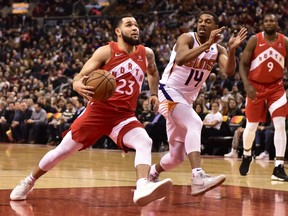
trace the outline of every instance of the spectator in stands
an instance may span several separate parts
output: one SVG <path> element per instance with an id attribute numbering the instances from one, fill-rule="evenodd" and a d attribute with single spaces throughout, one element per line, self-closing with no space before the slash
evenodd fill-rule
<path id="1" fill-rule="evenodd" d="M 155 114 L 157 115 L 153 115 L 153 119 L 144 122 L 143 125 L 149 136 L 152 140 L 153 142 L 152 147 L 152 151 L 159 151 L 161 145 L 163 144 L 167 146 L 168 148 L 168 143 L 166 129 L 166 120 L 164 116 L 159 113 Z"/>
<path id="2" fill-rule="evenodd" d="M 245 112 L 245 98 L 242 96 L 240 96 L 236 98 L 237 106 L 242 112 L 242 114 L 244 110 Z"/>
<path id="3" fill-rule="evenodd" d="M 227 74 L 223 73 L 221 73 L 220 76 L 220 81 L 219 79 L 220 86 L 223 92 L 224 92 L 224 89 L 227 89 L 228 92 L 232 90 L 232 85 L 233 87 L 232 81 L 229 79 Z"/>
<path id="4" fill-rule="evenodd" d="M 206 105 L 208 109 L 212 109 L 211 105 L 212 105 L 211 101 L 212 102 L 218 98 L 222 98 L 221 97 L 218 93 L 217 87 L 213 86 L 214 87 L 211 87 L 210 91 L 207 95 L 206 93 L 206 97 L 205 99 L 209 102 Z"/>
<path id="5" fill-rule="evenodd" d="M 15 109 L 15 103 L 11 101 L 8 104 L 2 113 L 1 117 L 0 118 L 0 142 L 8 142 L 9 140 L 6 134 L 6 133 L 10 128 L 12 121 L 14 117 Z"/>
<path id="6" fill-rule="evenodd" d="M 228 88 L 224 87 L 222 91 L 222 93 L 221 100 L 224 101 L 228 102 L 228 100 L 231 96 L 230 92 L 229 92 Z M 232 90 L 232 87 L 231 88 Z"/>
<path id="7" fill-rule="evenodd" d="M 198 95 L 196 101 L 195 99 L 195 104 L 201 104 L 203 108 L 203 111 L 206 115 L 208 112 L 208 110 L 206 105 L 207 103 L 207 99 L 205 94 L 205 90 L 201 91 L 200 91 Z"/>
<path id="8" fill-rule="evenodd" d="M 237 85 L 235 85 L 232 87 L 232 91 L 230 93 L 232 97 L 236 99 L 236 98 L 241 97 L 243 97 L 241 93 L 239 91 Z"/>
<path id="9" fill-rule="evenodd" d="M 212 136 L 217 136 L 221 135 L 220 132 L 220 130 L 222 122 L 222 115 L 219 111 L 219 104 L 216 102 L 212 102 L 212 106 L 211 112 L 206 115 L 203 121 L 203 126 L 201 136 L 202 136 L 202 140 L 208 140 L 206 139 Z"/>
<path id="10" fill-rule="evenodd" d="M 244 131 L 244 127 L 242 126 L 240 127 L 238 127 L 235 131 L 233 137 L 232 143 L 231 150 L 229 153 L 225 154 L 224 153 L 224 157 L 229 158 L 237 158 L 238 156 L 238 148 L 240 144 L 241 139 L 242 141 L 242 136 Z"/>
<path id="11" fill-rule="evenodd" d="M 18 111 L 17 106 L 16 107 L 14 117 L 12 122 L 11 125 L 12 136 L 15 142 L 24 143 L 25 143 L 29 140 L 25 139 L 27 136 L 27 134 L 23 134 L 23 132 L 22 128 L 26 123 L 27 120 L 31 118 L 32 112 L 32 110 L 28 108 L 27 102 L 24 100 L 20 102 L 20 106 Z"/>
<path id="12" fill-rule="evenodd" d="M 57 108 L 53 106 L 52 107 L 51 101 L 51 97 L 49 96 L 45 96 L 47 97 L 39 97 L 38 100 L 44 110 L 48 113 L 57 113 Z M 39 101 L 39 98 L 41 98 L 41 101 Z"/>
<path id="13" fill-rule="evenodd" d="M 46 111 L 42 108 L 40 103 L 35 103 L 34 105 L 34 109 L 30 118 L 24 121 L 24 123 L 21 128 L 22 136 L 24 140 L 23 142 L 29 141 L 27 142 L 31 144 L 40 143 L 44 143 L 46 140 L 47 119 L 47 115 Z"/>
<path id="14" fill-rule="evenodd" d="M 146 122 L 152 122 L 155 116 L 155 114 L 151 108 L 151 104 L 149 104 L 149 100 L 148 98 L 144 100 L 143 99 L 142 109 L 141 113 L 138 116 L 139 121 L 143 124 Z"/>
<path id="15" fill-rule="evenodd" d="M 76 110 L 73 116 L 72 117 L 67 119 L 65 123 L 64 121 L 62 124 L 62 131 L 60 133 L 61 135 L 63 131 L 67 130 L 76 119 L 85 109 L 84 102 L 83 98 L 79 97 L 77 97 L 76 101 L 75 99 L 75 104 Z"/>
<path id="16" fill-rule="evenodd" d="M 60 113 L 56 113 L 53 117 L 52 122 L 51 120 L 48 124 L 47 132 L 48 130 L 48 138 L 47 145 L 56 145 L 60 142 L 62 138 L 61 135 L 63 131 L 63 124 L 67 122 L 67 120 L 73 117 L 76 111 L 71 101 L 68 101 L 66 105 L 66 109 L 64 112 Z"/>
<path id="17" fill-rule="evenodd" d="M 238 115 L 243 115 L 242 110 L 237 107 L 237 103 L 235 98 L 231 97 L 228 100 L 228 109 L 227 114 L 230 119 L 235 116 Z"/>
<path id="18" fill-rule="evenodd" d="M 1 116 L 4 111 L 7 105 L 5 101 L 0 101 L 0 114 Z"/>
<path id="19" fill-rule="evenodd" d="M 203 121 L 203 125 L 201 133 L 201 138 L 202 152 L 200 153 L 208 154 L 212 154 L 215 146 L 211 145 L 211 142 L 210 144 L 209 140 L 211 137 L 220 136 L 222 135 L 221 127 L 223 118 L 222 114 L 219 111 L 219 103 L 215 101 L 211 103 L 211 110 L 205 117 Z"/>
<path id="20" fill-rule="evenodd" d="M 203 121 L 207 113 L 204 113 L 203 105 L 199 103 L 195 103 L 194 108 L 194 109 L 201 119 Z"/>
<path id="21" fill-rule="evenodd" d="M 209 91 L 213 88 L 211 87 L 215 87 L 216 90 L 217 79 L 217 75 L 216 74 L 212 72 L 212 74 L 211 72 L 206 82 L 206 91 L 209 92 L 211 92 Z"/>
<path id="22" fill-rule="evenodd" d="M 62 113 L 61 117 L 60 121 L 61 119 L 61 122 L 65 122 L 72 117 L 73 117 L 74 113 L 75 115 L 76 110 L 73 103 L 71 101 L 67 101 L 66 106 L 66 110 Z"/>
<path id="23" fill-rule="evenodd" d="M 234 93 L 238 93 L 242 95 L 242 94 L 246 93 L 244 91 L 244 86 L 240 76 L 239 72 L 238 72 L 234 74 L 234 79 L 232 88 L 232 92 Z M 237 88 L 234 87 L 235 85 Z M 236 99 L 235 95 L 234 96 Z M 234 88 L 233 90 L 233 86 Z"/>
<path id="24" fill-rule="evenodd" d="M 219 107 L 219 110 L 222 115 L 223 116 L 227 116 L 228 114 L 227 115 L 228 111 L 228 99 L 227 101 L 225 100 L 220 100 L 221 106 L 220 104 L 221 110 Z"/>
<path id="25" fill-rule="evenodd" d="M 66 100 L 64 98 L 60 97 L 57 102 L 56 106 L 57 112 L 62 113 L 67 109 L 66 104 Z M 62 96 L 61 94 L 60 96 Z"/>

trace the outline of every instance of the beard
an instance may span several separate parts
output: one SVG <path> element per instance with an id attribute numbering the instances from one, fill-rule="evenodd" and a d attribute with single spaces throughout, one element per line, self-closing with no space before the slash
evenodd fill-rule
<path id="1" fill-rule="evenodd" d="M 268 28 L 270 29 L 264 29 L 264 30 L 267 35 L 271 35 L 275 34 L 275 33 L 277 30 L 273 28 Z"/>
<path id="2" fill-rule="evenodd" d="M 122 37 L 124 42 L 132 46 L 139 45 L 140 43 L 140 39 L 138 38 L 139 39 L 134 39 L 125 35 L 122 33 Z"/>

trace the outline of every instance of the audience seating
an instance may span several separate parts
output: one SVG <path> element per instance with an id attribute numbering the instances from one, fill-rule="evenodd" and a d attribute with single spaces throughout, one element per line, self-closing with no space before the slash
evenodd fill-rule
<path id="1" fill-rule="evenodd" d="M 217 136 L 209 137 L 209 144 L 208 146 L 204 146 L 203 152 L 202 153 L 204 154 L 208 152 L 208 154 L 217 155 L 223 155 L 227 153 L 228 153 L 231 148 L 234 133 L 237 128 L 240 127 L 244 126 L 246 120 L 245 116 L 239 115 L 230 118 L 229 120 L 228 116 L 223 116 L 223 121 L 221 127 L 222 132 L 223 136 Z"/>

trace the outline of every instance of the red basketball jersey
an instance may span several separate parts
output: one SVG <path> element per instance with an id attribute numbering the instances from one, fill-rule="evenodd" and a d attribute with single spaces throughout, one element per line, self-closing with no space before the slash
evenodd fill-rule
<path id="1" fill-rule="evenodd" d="M 114 95 L 105 101 L 92 101 L 100 106 L 109 107 L 109 108 L 114 107 L 116 112 L 118 110 L 134 112 L 136 108 L 137 104 L 137 100 L 140 93 L 142 84 L 145 77 L 147 66 L 146 51 L 144 46 L 138 44 L 136 51 L 130 54 L 127 53 L 119 48 L 116 42 L 110 42 L 109 44 L 112 50 L 111 57 L 108 63 L 104 65 L 101 69 L 107 70 L 115 76 L 117 86 Z"/>
<path id="2" fill-rule="evenodd" d="M 135 111 L 137 104 L 138 97 L 140 92 L 147 66 L 146 51 L 144 46 L 139 45 L 134 53 L 128 54 L 119 48 L 116 42 L 110 42 L 109 44 L 111 48 L 111 57 L 108 63 L 104 65 L 101 69 L 107 70 L 115 76 L 117 85 L 115 93 L 108 100 L 98 101 L 92 99 L 88 104 L 85 111 L 75 120 L 71 126 L 73 140 L 83 144 L 83 148 L 93 145 L 101 136 L 110 134 L 113 128 L 120 123 L 132 117 L 135 117 Z M 140 122 L 135 120 L 124 126 L 118 134 L 117 141 L 118 146 L 126 150 L 127 149 L 122 142 L 122 139 L 126 132 L 132 128 L 139 127 L 144 127 Z"/>
<path id="3" fill-rule="evenodd" d="M 284 35 L 278 33 L 278 37 L 276 41 L 272 43 L 267 42 L 264 37 L 264 32 L 259 32 L 261 33 L 256 34 L 257 40 L 257 44 L 251 59 L 250 69 L 248 75 L 249 80 L 259 83 L 272 83 L 282 79 L 283 77 L 284 66 L 285 64 L 286 50 L 284 40 Z"/>

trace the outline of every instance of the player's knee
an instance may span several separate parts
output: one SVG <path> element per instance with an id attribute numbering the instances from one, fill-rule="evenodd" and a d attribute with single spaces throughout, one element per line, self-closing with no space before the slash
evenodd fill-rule
<path id="1" fill-rule="evenodd" d="M 185 156 L 180 155 L 176 156 L 178 155 L 172 155 L 169 153 L 165 155 L 161 158 L 160 164 L 163 169 L 168 171 L 169 170 L 173 169 L 183 162 L 185 157 Z"/>
<path id="2" fill-rule="evenodd" d="M 274 117 L 273 121 L 275 130 L 280 131 L 285 131 L 286 126 L 285 123 L 285 118 L 283 117 Z"/>
<path id="3" fill-rule="evenodd" d="M 137 141 L 137 145 L 135 145 L 135 150 L 137 151 L 141 151 L 145 152 L 147 151 L 151 152 L 152 145 L 152 141 L 153 142 L 151 138 L 147 135 L 148 136 L 139 137 L 139 140 Z"/>
<path id="4" fill-rule="evenodd" d="M 251 133 L 252 134 L 256 132 L 258 125 L 258 123 L 255 123 L 247 122 L 245 130 L 246 133 Z"/>
<path id="5" fill-rule="evenodd" d="M 185 158 L 185 155 L 181 154 L 178 155 L 174 157 L 172 157 L 172 162 L 173 160 L 174 164 L 178 164 L 177 165 L 183 162 Z"/>
<path id="6" fill-rule="evenodd" d="M 170 158 L 172 164 L 177 165 L 183 162 L 185 158 L 185 155 L 183 154 L 174 154 L 170 155 L 171 160 Z"/>

